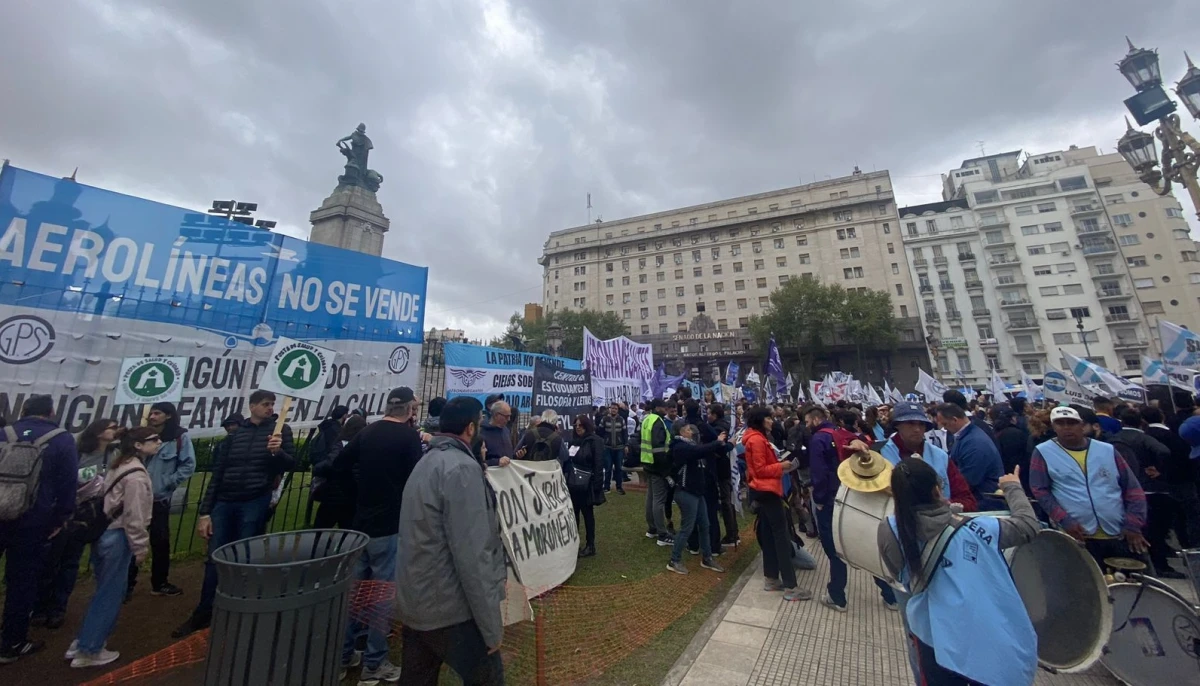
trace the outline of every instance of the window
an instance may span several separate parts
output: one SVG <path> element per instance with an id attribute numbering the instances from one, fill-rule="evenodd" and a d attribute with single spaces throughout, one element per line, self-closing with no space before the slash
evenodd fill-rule
<path id="1" fill-rule="evenodd" d="M 763 270 L 765 267 L 765 261 L 762 259 L 754 259 L 754 268 L 757 272 L 757 270 Z"/>
<path id="2" fill-rule="evenodd" d="M 895 288 L 897 296 L 902 296 L 904 295 L 903 288 L 902 284 L 895 284 Z"/>
<path id="3" fill-rule="evenodd" d="M 908 318 L 908 309 L 906 305 L 900 305 L 900 316 L 904 318 Z M 911 330 L 905 330 L 904 333 L 908 334 L 912 333 Z"/>
<path id="4" fill-rule="evenodd" d="M 622 303 L 627 304 L 631 302 L 631 294 L 629 293 L 623 293 L 622 296 Z"/>
<path id="5" fill-rule="evenodd" d="M 1056 273 L 1062 274 L 1063 273 L 1071 273 L 1076 271 L 1076 265 L 1073 263 L 1060 263 L 1055 265 Z"/>
<path id="6" fill-rule="evenodd" d="M 837 229 L 837 236 L 839 240 L 853 239 L 856 238 L 856 233 L 855 228 L 852 227 L 844 229 Z"/>
<path id="7" fill-rule="evenodd" d="M 898 263 L 891 263 L 891 269 L 893 274 L 899 274 L 899 268 Z"/>
<path id="8" fill-rule="evenodd" d="M 936 220 L 932 219 L 925 220 L 926 232 L 930 234 L 936 234 L 938 231 Z"/>
<path id="9" fill-rule="evenodd" d="M 658 330 L 660 334 L 664 334 L 668 333 L 668 324 L 664 323 L 660 323 Z M 665 315 L 665 311 L 659 314 Z M 666 308 L 659 308 L 664 310 Z"/>
<path id="10" fill-rule="evenodd" d="M 717 282 L 713 284 L 715 292 L 719 293 L 723 292 L 723 288 L 724 284 L 723 282 Z"/>
<path id="11" fill-rule="evenodd" d="M 692 250 L 692 256 L 693 262 L 697 263 L 701 261 L 701 250 Z"/>
<path id="12" fill-rule="evenodd" d="M 935 258 L 944 257 L 943 249 L 941 245 L 933 245 L 932 248 L 932 253 Z"/>
<path id="13" fill-rule="evenodd" d="M 882 223 L 883 233 L 886 235 L 890 234 L 890 223 L 886 222 Z"/>
<path id="14" fill-rule="evenodd" d="M 666 288 L 659 288 L 656 292 L 657 299 L 665 299 L 666 295 Z"/>
<path id="15" fill-rule="evenodd" d="M 667 312 L 667 306 L 663 305 L 662 305 L 658 307 L 658 315 L 661 316 L 666 316 Z"/>
<path id="16" fill-rule="evenodd" d="M 682 316 L 686 315 L 686 308 L 687 308 L 686 304 L 678 304 L 676 308 L 677 314 L 678 316 Z"/>
<path id="17" fill-rule="evenodd" d="M 732 256 L 739 256 L 741 253 L 741 246 L 737 244 L 730 247 L 730 251 Z"/>
<path id="18" fill-rule="evenodd" d="M 645 274 L 639 274 L 638 279 L 639 284 L 643 284 L 647 283 L 647 275 Z"/>
<path id="19" fill-rule="evenodd" d="M 999 198 L 997 191 L 993 190 L 986 191 L 975 192 L 975 200 L 977 204 L 982 204 L 996 202 Z"/>
<path id="20" fill-rule="evenodd" d="M 683 264 L 683 257 L 682 253 L 674 253 L 673 258 L 674 264 L 679 265 Z"/>
<path id="21" fill-rule="evenodd" d="M 640 308 L 639 313 L 641 319 L 645 319 L 649 318 L 649 308 Z"/>
<path id="22" fill-rule="evenodd" d="M 1032 205 L 1026 205 L 1022 206 L 1018 206 L 1014 209 L 1017 216 L 1026 216 L 1034 214 L 1034 209 Z"/>
<path id="23" fill-rule="evenodd" d="M 735 280 L 735 290 L 740 291 L 745 290 L 745 280 Z"/>
<path id="24" fill-rule="evenodd" d="M 1165 210 L 1166 216 L 1173 218 L 1183 218 L 1184 216 L 1183 212 L 1181 208 L 1166 208 Z"/>
<path id="25" fill-rule="evenodd" d="M 1053 333 L 1053 341 L 1055 345 L 1071 344 L 1075 342 L 1075 333 Z"/>
<path id="26" fill-rule="evenodd" d="M 649 335 L 650 333 L 650 326 L 648 325 L 642 325 L 641 328 L 641 334 L 644 335 Z"/>
<path id="27" fill-rule="evenodd" d="M 660 267 L 664 265 L 665 260 L 665 256 L 661 255 L 657 255 L 655 258 L 655 266 Z"/>
<path id="28" fill-rule="evenodd" d="M 1142 301 L 1142 308 L 1145 314 L 1161 314 L 1165 312 L 1161 301 Z"/>
<path id="29" fill-rule="evenodd" d="M 833 214 L 834 221 L 852 221 L 853 214 L 852 210 L 844 210 L 842 211 L 835 211 Z"/>
<path id="30" fill-rule="evenodd" d="M 726 311 L 726 301 L 722 300 L 718 300 L 716 303 L 716 311 Z"/>
<path id="31" fill-rule="evenodd" d="M 1037 208 L 1038 213 L 1043 213 L 1052 212 L 1056 210 L 1056 203 L 1052 202 L 1048 202 L 1044 203 L 1038 203 Z"/>
<path id="32" fill-rule="evenodd" d="M 640 291 L 639 294 L 639 301 L 645 303 L 643 302 L 647 302 L 648 298 L 648 292 L 646 291 Z"/>
<path id="33" fill-rule="evenodd" d="M 786 267 L 786 256 L 780 256 L 776 258 L 776 263 L 777 267 Z"/>
<path id="34" fill-rule="evenodd" d="M 609 294 L 607 295 L 606 296 L 606 304 L 609 305 L 613 305 L 615 296 L 613 294 Z"/>
<path id="35" fill-rule="evenodd" d="M 614 282 L 613 278 L 606 278 L 605 281 L 605 286 L 609 288 L 613 287 L 613 282 Z"/>
<path id="36" fill-rule="evenodd" d="M 892 243 L 887 243 L 887 248 L 888 254 L 894 254 L 895 252 L 894 244 Z"/>
<path id="37" fill-rule="evenodd" d="M 737 306 L 737 309 L 742 310 L 747 309 L 748 305 L 747 304 L 747 299 L 743 298 L 738 298 L 736 302 Z"/>
<path id="38" fill-rule="evenodd" d="M 1136 289 L 1147 289 L 1155 287 L 1155 283 L 1153 278 L 1143 278 L 1139 279 L 1134 279 L 1133 283 Z"/>
<path id="39" fill-rule="evenodd" d="M 741 273 L 743 270 L 743 263 L 739 262 L 735 262 L 733 265 L 733 269 L 735 273 Z"/>
<path id="40" fill-rule="evenodd" d="M 1054 308 L 1052 309 L 1046 309 L 1046 315 L 1047 319 L 1054 320 L 1060 320 L 1068 318 L 1063 308 Z"/>
<path id="41" fill-rule="evenodd" d="M 952 229 L 964 228 L 964 221 L 962 216 L 951 216 L 950 219 L 950 225 Z"/>
<path id="42" fill-rule="evenodd" d="M 767 285 L 767 281 L 766 277 L 757 277 L 756 280 L 756 288 L 765 288 Z"/>
<path id="43" fill-rule="evenodd" d="M 1043 225 L 1043 232 L 1048 233 L 1059 232 L 1063 231 L 1063 226 L 1061 222 L 1052 222 Z M 1098 228 L 1098 223 L 1094 219 L 1090 221 L 1096 224 L 1096 228 Z M 1084 220 L 1083 225 L 1087 226 L 1089 220 Z"/>
<path id="44" fill-rule="evenodd" d="M 1083 294 L 1084 290 L 1083 286 L 1080 284 L 1063 284 L 1063 295 L 1079 295 Z"/>
<path id="45" fill-rule="evenodd" d="M 1059 294 L 1058 286 L 1044 286 L 1039 288 L 1039 294 L 1042 296 L 1055 296 Z"/>
<path id="46" fill-rule="evenodd" d="M 799 254 L 798 260 L 799 258 L 799 264 L 811 264 L 810 253 Z"/>
<path id="47" fill-rule="evenodd" d="M 1122 226 L 1129 226 L 1133 223 L 1131 214 L 1116 214 L 1111 216 L 1113 223 Z"/>
<path id="48" fill-rule="evenodd" d="M 1027 250 L 1029 255 L 1041 255 L 1046 254 L 1046 249 L 1044 245 L 1034 245 L 1028 247 Z"/>
<path id="49" fill-rule="evenodd" d="M 796 236 L 796 245 L 802 247 L 808 245 L 808 236 Z"/>
<path id="50" fill-rule="evenodd" d="M 691 242 L 693 245 L 697 244 L 700 240 L 700 235 L 698 234 L 693 234 L 690 238 Z"/>
<path id="51" fill-rule="evenodd" d="M 843 271 L 845 279 L 859 278 L 863 278 L 864 272 L 862 267 L 855 267 L 851 268 L 845 268 Z"/>
<path id="52" fill-rule="evenodd" d="M 1082 318 L 1086 318 L 1090 317 L 1090 309 L 1087 307 L 1071 307 L 1070 310 L 1070 317 L 1077 319 Z"/>
<path id="53" fill-rule="evenodd" d="M 641 269 L 645 269 L 646 265 L 646 258 L 639 258 L 638 261 L 638 268 Z"/>
<path id="54" fill-rule="evenodd" d="M 769 306 L 769 296 L 760 296 L 758 302 L 760 308 L 765 308 Z"/>
<path id="55" fill-rule="evenodd" d="M 1040 374 L 1042 373 L 1040 360 L 1022 360 L 1021 364 L 1022 370 L 1028 374 Z"/>
<path id="56" fill-rule="evenodd" d="M 717 264 L 718 265 L 713 265 L 712 270 L 713 275 L 723 275 L 723 265 Z"/>
<path id="57" fill-rule="evenodd" d="M 1124 204 L 1124 199 L 1123 194 L 1119 194 L 1104 195 L 1104 202 L 1108 205 Z"/>
<path id="58" fill-rule="evenodd" d="M 1181 261 L 1188 262 L 1197 262 L 1197 251 L 1180 251 Z"/>
<path id="59" fill-rule="evenodd" d="M 777 238 L 773 240 L 773 245 L 775 249 L 782 249 L 784 246 L 784 240 L 781 238 Z"/>
<path id="60" fill-rule="evenodd" d="M 1186 240 L 1190 238 L 1189 230 L 1185 229 L 1172 229 L 1172 235 L 1174 239 L 1181 239 Z"/>
<path id="61" fill-rule="evenodd" d="M 982 323 L 977 325 L 978 333 L 979 337 L 983 339 L 989 339 L 994 338 L 994 333 L 990 323 Z"/>
<path id="62" fill-rule="evenodd" d="M 762 253 L 762 242 L 752 242 L 752 251 L 755 253 Z"/>
<path id="63" fill-rule="evenodd" d="M 664 272 L 657 272 L 656 277 L 656 281 L 660 282 L 664 282 L 666 279 L 666 273 Z"/>
<path id="64" fill-rule="evenodd" d="M 694 267 L 693 270 L 693 276 L 696 277 L 702 277 L 703 268 L 701 267 Z"/>
<path id="65" fill-rule="evenodd" d="M 1189 280 L 1191 284 L 1200 284 L 1200 273 L 1193 272 L 1189 274 Z"/>
<path id="66" fill-rule="evenodd" d="M 683 297 L 685 293 L 685 288 L 682 286 L 677 286 L 675 290 L 675 297 Z"/>
<path id="67" fill-rule="evenodd" d="M 1134 234 L 1130 234 L 1126 235 L 1122 235 L 1118 236 L 1118 242 L 1123 246 L 1137 245 L 1140 244 L 1140 239 L 1138 235 Z"/>
<path id="68" fill-rule="evenodd" d="M 1086 179 L 1084 176 L 1077 176 L 1061 179 L 1059 182 L 1059 186 L 1062 191 L 1070 191 L 1084 189 L 1088 187 Z"/>
<path id="69" fill-rule="evenodd" d="M 622 285 L 625 286 L 629 286 L 630 284 L 630 278 L 629 276 L 626 276 L 622 277 Z"/>
<path id="70" fill-rule="evenodd" d="M 674 275 L 673 275 L 675 279 L 682 279 L 684 273 L 682 269 L 678 269 L 674 270 Z"/>
<path id="71" fill-rule="evenodd" d="M 1049 265 L 1035 265 L 1033 268 L 1033 274 L 1036 276 L 1043 276 L 1052 274 L 1052 267 Z"/>
<path id="72" fill-rule="evenodd" d="M 779 279 L 779 284 L 781 285 L 785 285 L 790 279 L 790 275 L 781 275 L 777 278 Z"/>
<path id="73" fill-rule="evenodd" d="M 1126 258 L 1127 266 L 1132 267 L 1142 267 L 1147 266 L 1147 259 L 1143 256 L 1130 256 Z"/>
<path id="74" fill-rule="evenodd" d="M 910 236 L 918 236 L 919 234 L 916 222 L 907 222 L 906 225 L 907 234 Z"/>
<path id="75" fill-rule="evenodd" d="M 720 247 L 712 247 L 711 250 L 711 259 L 715 260 L 719 259 L 720 255 Z"/>
<path id="76" fill-rule="evenodd" d="M 1034 235 L 1040 232 L 1039 226 L 1035 224 L 1036 225 L 1026 225 L 1021 227 L 1022 235 Z"/>

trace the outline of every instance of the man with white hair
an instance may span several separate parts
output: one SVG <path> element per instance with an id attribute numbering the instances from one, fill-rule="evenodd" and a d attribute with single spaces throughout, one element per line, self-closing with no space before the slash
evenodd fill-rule
<path id="1" fill-rule="evenodd" d="M 541 415 L 539 421 L 528 429 L 519 442 L 515 454 L 516 459 L 535 461 L 566 460 L 566 444 L 563 439 L 559 424 L 560 419 L 558 413 L 551 409 L 547 409 Z"/>
<path id="2" fill-rule="evenodd" d="M 512 415 L 511 405 L 502 400 L 498 400 L 489 406 L 490 416 L 484 419 L 479 428 L 478 440 L 485 451 L 487 466 L 506 466 L 514 455 L 512 440 L 512 434 L 508 425 Z"/>

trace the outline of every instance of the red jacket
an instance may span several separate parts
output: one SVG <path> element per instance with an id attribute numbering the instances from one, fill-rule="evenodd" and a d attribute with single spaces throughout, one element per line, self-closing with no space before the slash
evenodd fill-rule
<path id="1" fill-rule="evenodd" d="M 779 462 L 768 438 L 761 431 L 749 428 L 743 433 L 742 442 L 745 447 L 744 458 L 746 462 L 749 488 L 757 491 L 773 493 L 783 498 L 783 464 Z"/>

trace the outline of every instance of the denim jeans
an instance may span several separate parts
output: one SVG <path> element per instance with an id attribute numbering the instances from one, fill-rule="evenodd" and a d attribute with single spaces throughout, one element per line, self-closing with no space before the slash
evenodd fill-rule
<path id="1" fill-rule="evenodd" d="M 388 652 L 387 636 L 390 630 L 394 603 L 394 588 L 398 549 L 398 535 L 371 538 L 356 564 L 355 579 L 359 581 L 375 582 L 358 594 L 352 605 L 343 647 L 342 665 L 350 663 L 358 637 L 367 635 L 367 647 L 363 661 L 366 668 L 374 671 L 387 658 Z"/>
<path id="2" fill-rule="evenodd" d="M 712 557 L 710 539 L 708 514 L 703 496 L 696 495 L 677 487 L 675 493 L 675 501 L 679 506 L 681 514 L 681 524 L 674 541 L 671 558 L 671 562 L 679 562 L 693 528 L 698 528 L 699 536 L 699 542 L 702 559 L 709 561 Z"/>
<path id="3" fill-rule="evenodd" d="M 90 603 L 77 636 L 78 648 L 81 653 L 95 653 L 103 648 L 115 625 L 125 596 L 128 570 L 132 554 L 124 529 L 110 529 L 105 531 L 92 547 L 91 560 L 97 590 Z"/>
<path id="4" fill-rule="evenodd" d="M 217 584 L 217 573 L 211 558 L 211 553 L 226 544 L 264 534 L 270 507 L 270 492 L 257 498 L 246 501 L 217 501 L 211 510 L 212 535 L 208 542 L 209 555 L 206 561 L 204 579 L 199 603 L 194 613 L 197 617 L 210 617 Z"/>
<path id="5" fill-rule="evenodd" d="M 830 597 L 837 606 L 845 607 L 847 603 L 846 592 L 848 573 L 846 564 L 838 557 L 832 531 L 833 519 L 833 503 L 814 506 L 820 540 L 824 551 L 829 561 L 830 573 L 830 579 L 827 589 Z"/>
<path id="6" fill-rule="evenodd" d="M 622 448 L 606 448 L 606 459 L 603 482 L 605 491 L 610 488 L 612 480 L 615 478 L 617 484 L 617 488 L 622 488 L 623 483 L 627 480 L 623 470 L 623 462 L 626 451 Z"/>

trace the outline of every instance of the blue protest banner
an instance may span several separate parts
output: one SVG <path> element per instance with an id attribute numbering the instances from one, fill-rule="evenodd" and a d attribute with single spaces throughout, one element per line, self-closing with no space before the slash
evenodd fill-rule
<path id="1" fill-rule="evenodd" d="M 569 370 L 582 370 L 582 361 L 527 352 L 518 352 L 497 348 L 459 343 L 446 343 L 443 347 L 445 362 L 445 381 L 446 397 L 471 396 L 483 403 L 488 396 L 498 393 L 504 394 L 506 402 L 523 413 L 528 414 L 531 409 L 531 393 L 534 381 L 534 362 L 538 360 Z"/>

